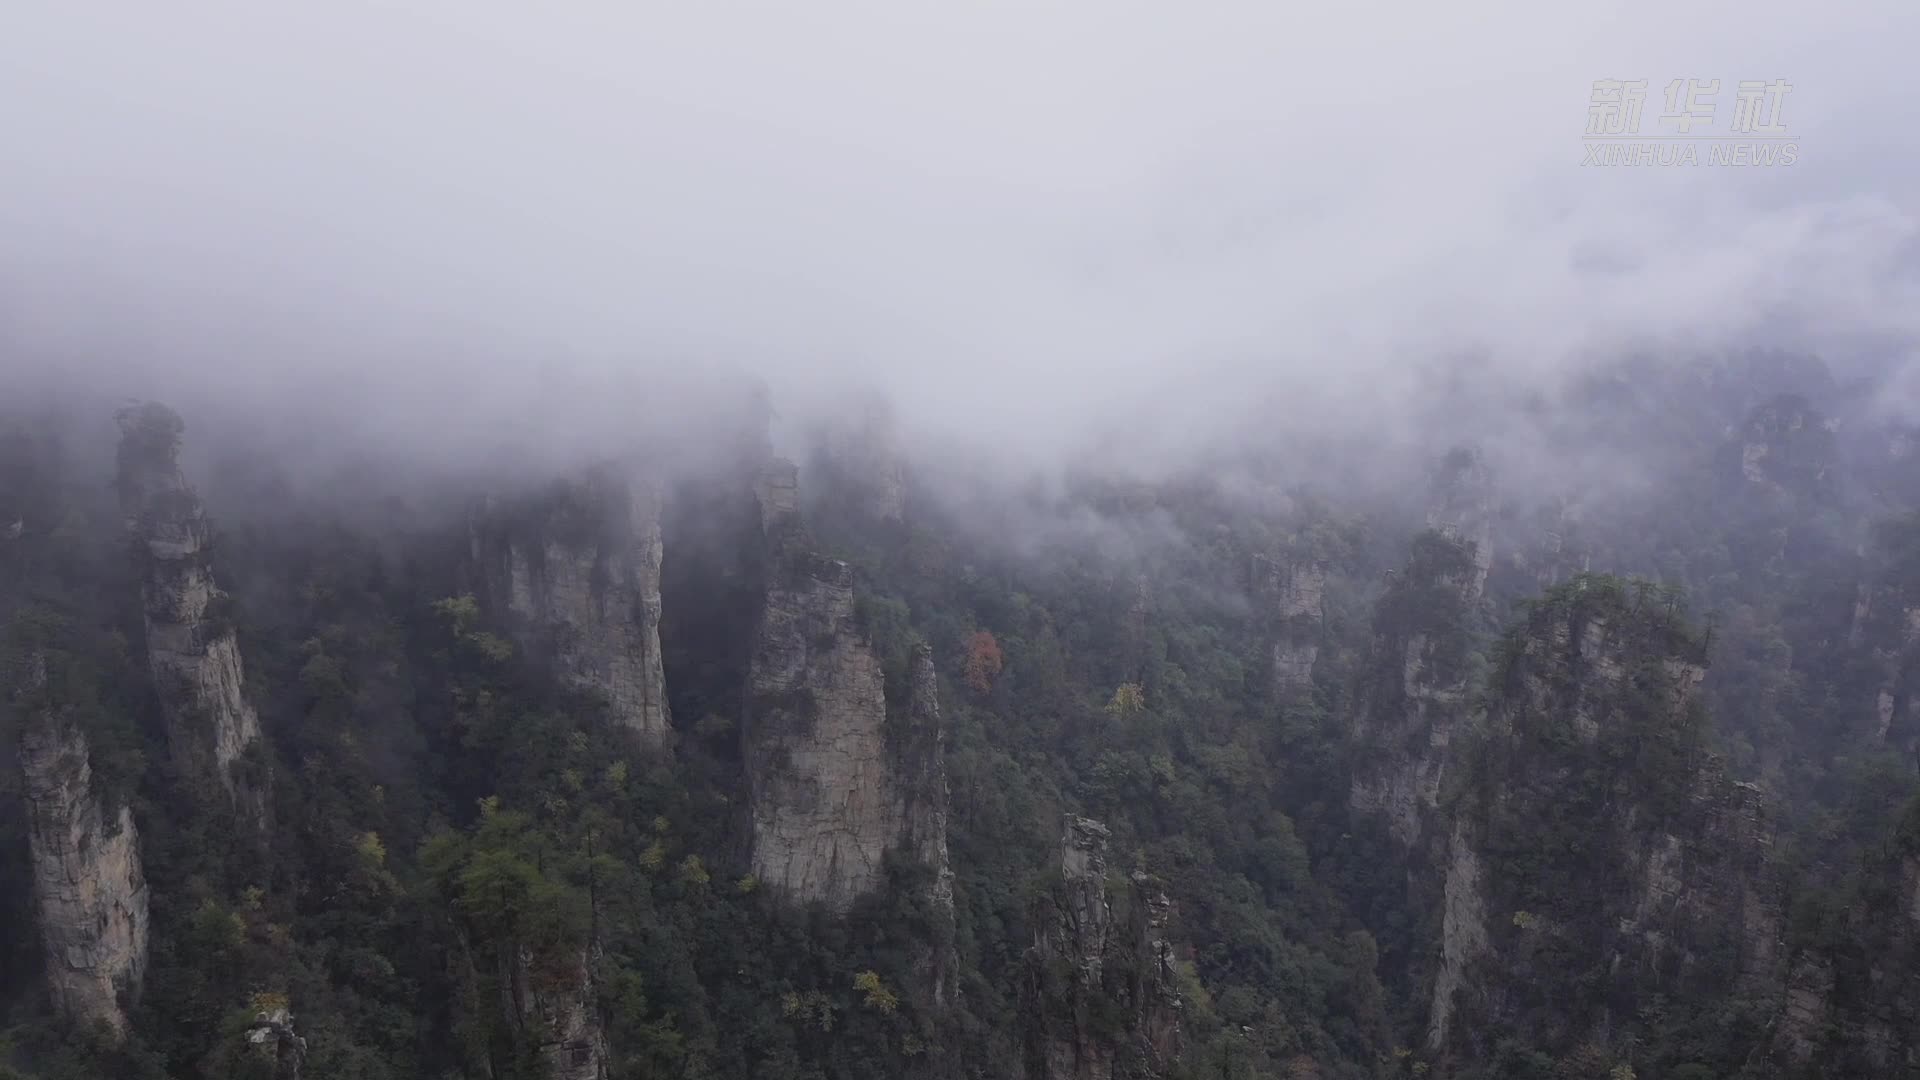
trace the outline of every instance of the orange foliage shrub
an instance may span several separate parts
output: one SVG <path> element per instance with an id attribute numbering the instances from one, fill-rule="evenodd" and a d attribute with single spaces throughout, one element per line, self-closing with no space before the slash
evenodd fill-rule
<path id="1" fill-rule="evenodd" d="M 968 641 L 964 673 L 965 682 L 977 693 L 984 694 L 991 690 L 995 679 L 1003 667 L 1003 654 L 996 640 L 990 632 L 982 630 L 975 632 Z"/>

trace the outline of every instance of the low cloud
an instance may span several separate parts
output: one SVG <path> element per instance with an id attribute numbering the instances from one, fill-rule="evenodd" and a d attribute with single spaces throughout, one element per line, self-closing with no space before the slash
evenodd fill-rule
<path id="1" fill-rule="evenodd" d="M 229 2 L 114 10 L 62 6 L 15 13 L 1 46 L 0 361 L 29 376 L 55 370 L 97 392 L 206 402 L 264 425 L 327 413 L 366 441 L 453 460 L 509 430 L 533 444 L 591 443 L 642 427 L 671 428 L 695 371 L 766 380 L 781 416 L 801 421 L 856 383 L 885 388 L 917 448 L 1021 467 L 1058 463 L 1092 448 L 1126 468 L 1175 468 L 1240 441 L 1323 433 L 1390 446 L 1411 437 L 1434 383 L 1467 357 L 1486 384 L 1550 395 L 1598 359 L 1637 352 L 1681 356 L 1755 344 L 1819 350 L 1836 364 L 1897 373 L 1916 334 L 1916 154 L 1898 110 L 1920 90 L 1907 51 L 1920 36 L 1920 9 L 1890 0 L 1839 10 L 1780 2 L 1578 6 L 1478 1 L 1447 6 L 1104 3 L 573 5 L 415 2 L 282 10 Z M 1719 78 L 1722 125 L 1739 79 L 1788 79 L 1784 122 L 1804 137 L 1794 167 L 1582 167 L 1590 86 L 1601 78 L 1649 79 L 1642 130 L 1656 132 L 1667 80 Z"/>

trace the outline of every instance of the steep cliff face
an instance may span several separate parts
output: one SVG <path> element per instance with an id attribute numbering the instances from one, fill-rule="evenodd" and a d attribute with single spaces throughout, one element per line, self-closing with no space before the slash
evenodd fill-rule
<path id="1" fill-rule="evenodd" d="M 525 498 L 490 501 L 475 514 L 472 524 L 473 557 L 481 567 L 490 606 L 509 613 L 521 644 L 548 661 L 567 683 L 605 698 L 614 720 L 656 745 L 671 732 L 660 641 L 662 544 L 659 495 L 652 485 L 633 479 L 628 470 L 609 464 Z"/>
<path id="2" fill-rule="evenodd" d="M 1831 1022 L 1830 1000 L 1835 990 L 1835 978 L 1831 962 L 1816 952 L 1796 956 L 1789 970 L 1776 1031 L 1772 1045 L 1779 1060 L 1796 1065 L 1809 1063 L 1826 1042 Z"/>
<path id="3" fill-rule="evenodd" d="M 1862 666 L 1877 677 L 1869 685 L 1844 687 L 1861 693 L 1855 729 L 1847 733 L 1856 745 L 1882 746 L 1899 752 L 1920 765 L 1920 522 L 1910 519 L 1882 523 L 1865 569 L 1866 579 L 1858 586 L 1847 641 Z"/>
<path id="4" fill-rule="evenodd" d="M 120 499 L 141 572 L 147 657 L 166 720 L 170 749 L 188 775 L 212 778 L 222 785 L 246 818 L 263 823 L 269 779 L 263 762 L 243 760 L 260 740 L 259 718 L 246 698 L 244 674 L 236 637 L 227 612 L 227 597 L 215 584 L 209 547 L 212 532 L 200 500 L 187 483 L 177 460 L 184 425 L 177 415 L 156 403 L 125 408 L 117 415 L 122 433 L 118 456 Z"/>
<path id="5" fill-rule="evenodd" d="M 1408 565 L 1394 576 L 1374 613 L 1374 635 L 1366 676 L 1349 720 L 1353 765 L 1349 804 L 1357 813 L 1381 816 L 1397 843 L 1410 848 L 1432 829 L 1452 742 L 1464 732 L 1469 722 L 1469 609 L 1483 578 L 1472 547 L 1432 530 L 1416 538 Z"/>
<path id="6" fill-rule="evenodd" d="M 1739 474 L 1746 483 L 1776 493 L 1816 498 L 1824 493 L 1837 461 L 1835 429 L 1805 398 L 1797 394 L 1779 394 L 1753 409 L 1738 435 Z"/>
<path id="7" fill-rule="evenodd" d="M 1452 1020 L 1456 998 L 1468 985 L 1470 974 L 1488 951 L 1485 871 L 1465 832 L 1464 823 L 1456 823 L 1447 843 L 1447 863 L 1444 875 L 1441 928 L 1440 964 L 1435 976 L 1428 1018 L 1428 1043 L 1436 1049 L 1444 1046 L 1453 1028 Z"/>
<path id="8" fill-rule="evenodd" d="M 752 803 L 754 872 L 761 882 L 800 902 L 819 902 L 840 911 L 882 883 L 884 854 L 900 844 L 932 871 L 936 902 L 951 910 L 951 876 L 945 853 L 946 786 L 931 654 L 916 652 L 910 667 L 911 701 L 897 703 L 898 718 L 890 717 L 882 661 L 857 618 L 853 576 L 847 564 L 813 552 L 797 517 L 791 468 L 763 472 L 760 494 L 770 556 L 769 580 L 750 662 L 744 744 Z"/>
<path id="9" fill-rule="evenodd" d="M 1490 572 L 1489 590 L 1499 595 L 1522 595 L 1548 589 L 1592 569 L 1592 553 L 1586 546 L 1582 524 L 1566 503 L 1549 503 L 1536 509 L 1521 522 L 1512 525 L 1508 543 L 1492 540 L 1498 555 Z"/>
<path id="10" fill-rule="evenodd" d="M 544 1075 L 555 1080 L 605 1080 L 608 1074 L 608 1052 L 605 1032 L 596 1008 L 590 952 L 582 951 L 559 964 L 539 963 L 531 953 L 523 949 L 512 959 L 512 971 L 506 983 L 509 995 L 510 1019 L 544 1064 Z"/>
<path id="11" fill-rule="evenodd" d="M 846 564 L 807 552 L 789 552 L 767 594 L 749 676 L 748 768 L 752 791 L 755 873 L 762 882 L 800 901 L 819 901 L 840 911 L 881 882 L 883 853 L 901 836 L 900 798 L 888 751 L 884 676 L 879 659 L 856 627 L 852 574 Z"/>
<path id="12" fill-rule="evenodd" d="M 1472 562 L 1472 574 L 1466 579 L 1469 601 L 1477 599 L 1484 588 L 1493 559 L 1494 489 L 1492 473 L 1478 449 L 1463 447 L 1451 451 L 1439 462 L 1432 479 L 1432 495 L 1426 522 L 1427 527 L 1469 550 Z"/>
<path id="13" fill-rule="evenodd" d="M 1036 919 L 1036 941 L 1029 955 L 1029 984 L 1026 990 L 1028 1073 L 1031 1080 L 1110 1080 L 1167 1076 L 1181 1050 L 1181 1002 L 1175 982 L 1174 949 L 1169 937 L 1173 909 L 1164 892 L 1145 873 L 1135 872 L 1120 886 L 1110 884 L 1107 850 L 1111 832 L 1099 821 L 1076 817 L 1068 819 L 1062 841 L 1060 882 Z"/>
<path id="14" fill-rule="evenodd" d="M 1802 942 L 1794 952 L 1770 1048 L 1777 1071 L 1784 1075 L 1906 1076 L 1920 1074 L 1920 804 L 1912 804 L 1889 842 L 1868 852 L 1862 864 L 1849 875 L 1857 884 L 1838 924 L 1819 937 Z"/>
<path id="15" fill-rule="evenodd" d="M 1612 579 L 1581 578 L 1550 593 L 1503 643 L 1493 678 L 1485 727 L 1463 750 L 1462 792 L 1449 841 L 1441 967 L 1430 1012 L 1429 1045 L 1464 1059 L 1485 1060 L 1505 1033 L 1524 1032 L 1532 1046 L 1626 1055 L 1656 999 L 1694 1000 L 1734 991 L 1726 1022 L 1730 1039 L 1756 1039 L 1770 1017 L 1781 979 L 1780 920 L 1759 790 L 1728 780 L 1703 744 L 1703 717 L 1692 695 L 1703 674 L 1704 644 L 1656 600 Z"/>
<path id="16" fill-rule="evenodd" d="M 927 993 L 935 1007 L 945 1007 L 957 995 L 958 961 L 955 953 L 953 876 L 948 847 L 949 789 L 944 760 L 944 737 L 939 709 L 937 678 L 930 647 L 919 643 L 912 653 L 907 726 L 899 753 L 904 797 L 902 836 L 905 847 L 931 873 L 926 897 L 933 925 L 931 939 L 925 944 L 921 968 Z"/>
<path id="17" fill-rule="evenodd" d="M 28 815 L 33 884 L 50 994 L 62 1012 L 84 1023 L 102 1022 L 116 1032 L 125 1032 L 127 1019 L 123 1003 L 138 996 L 146 961 L 149 923 L 148 897 L 131 809 L 105 807 L 95 790 L 85 737 L 45 701 L 45 669 L 36 657 L 16 704 L 25 714 L 20 753 Z"/>
<path id="18" fill-rule="evenodd" d="M 1040 918 L 1033 953 L 1035 972 L 1031 992 L 1029 1067 L 1036 1080 L 1108 1080 L 1113 1076 L 1116 1047 L 1089 1031 L 1088 1014 L 1096 995 L 1104 990 L 1104 966 L 1113 914 L 1107 890 L 1106 853 L 1111 833 L 1104 824 L 1087 818 L 1069 818 L 1062 841 L 1060 881 L 1050 916 Z"/>
<path id="19" fill-rule="evenodd" d="M 296 1032 L 291 1011 L 284 1004 L 271 1004 L 258 1010 L 253 1022 L 246 1031 L 246 1038 L 250 1051 L 265 1073 L 274 1080 L 299 1080 L 307 1053 L 307 1040 Z"/>
<path id="20" fill-rule="evenodd" d="M 754 477 L 754 495 L 760 509 L 762 532 L 776 545 L 781 542 L 784 533 L 797 527 L 799 522 L 799 479 L 797 465 L 784 459 L 774 458 L 764 462 Z"/>
<path id="21" fill-rule="evenodd" d="M 1131 582 L 1118 586 L 1131 597 L 1119 619 L 1117 658 L 1125 681 L 1140 681 L 1144 679 L 1153 645 L 1152 628 L 1156 605 L 1156 599 L 1149 574 L 1140 573 L 1134 576 Z"/>
<path id="22" fill-rule="evenodd" d="M 1313 667 L 1319 655 L 1323 601 L 1327 576 L 1325 567 L 1310 559 L 1255 557 L 1253 570 L 1255 590 L 1264 610 L 1271 642 L 1272 682 L 1276 693 L 1285 695 L 1311 686 Z"/>

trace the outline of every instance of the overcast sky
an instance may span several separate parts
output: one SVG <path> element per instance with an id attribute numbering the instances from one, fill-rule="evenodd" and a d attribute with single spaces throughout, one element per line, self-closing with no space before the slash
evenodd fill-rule
<path id="1" fill-rule="evenodd" d="M 1472 350 L 1526 378 L 1549 380 L 1584 356 L 1646 342 L 1677 350 L 1770 334 L 1828 348 L 1903 348 L 1920 310 L 1913 271 L 1920 4 L 1779 2 L 1335 4 L 1130 2 L 509 3 L 493 1 L 278 4 L 14 4 L 0 33 L 0 325 L 19 367 L 58 355 L 135 394 L 165 393 L 164 379 L 219 383 L 239 400 L 347 386 L 391 417 L 435 417 L 443 392 L 475 411 L 510 410 L 553 366 L 637 370 L 725 363 L 764 373 L 789 412 L 834 376 L 871 377 L 894 391 L 914 432 L 964 433 L 1041 455 L 1083 438 L 1090 423 L 1142 424 L 1142 447 L 1191 438 L 1223 409 L 1273 409 L 1285 423 L 1358 422 L 1395 402 L 1434 358 Z M 1647 78 L 1643 132 L 1659 133 L 1667 81 L 1719 78 L 1715 134 L 1725 133 L 1739 79 L 1788 79 L 1782 120 L 1801 139 L 1793 168 L 1583 168 L 1593 81 Z"/>

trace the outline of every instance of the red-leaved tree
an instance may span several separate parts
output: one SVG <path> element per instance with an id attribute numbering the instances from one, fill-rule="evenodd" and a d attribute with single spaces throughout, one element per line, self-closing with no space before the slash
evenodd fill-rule
<path id="1" fill-rule="evenodd" d="M 993 635 L 985 630 L 978 630 L 968 640 L 964 673 L 965 682 L 977 693 L 986 694 L 991 690 L 996 677 L 1002 669 L 1004 659 L 1001 649 Z"/>

